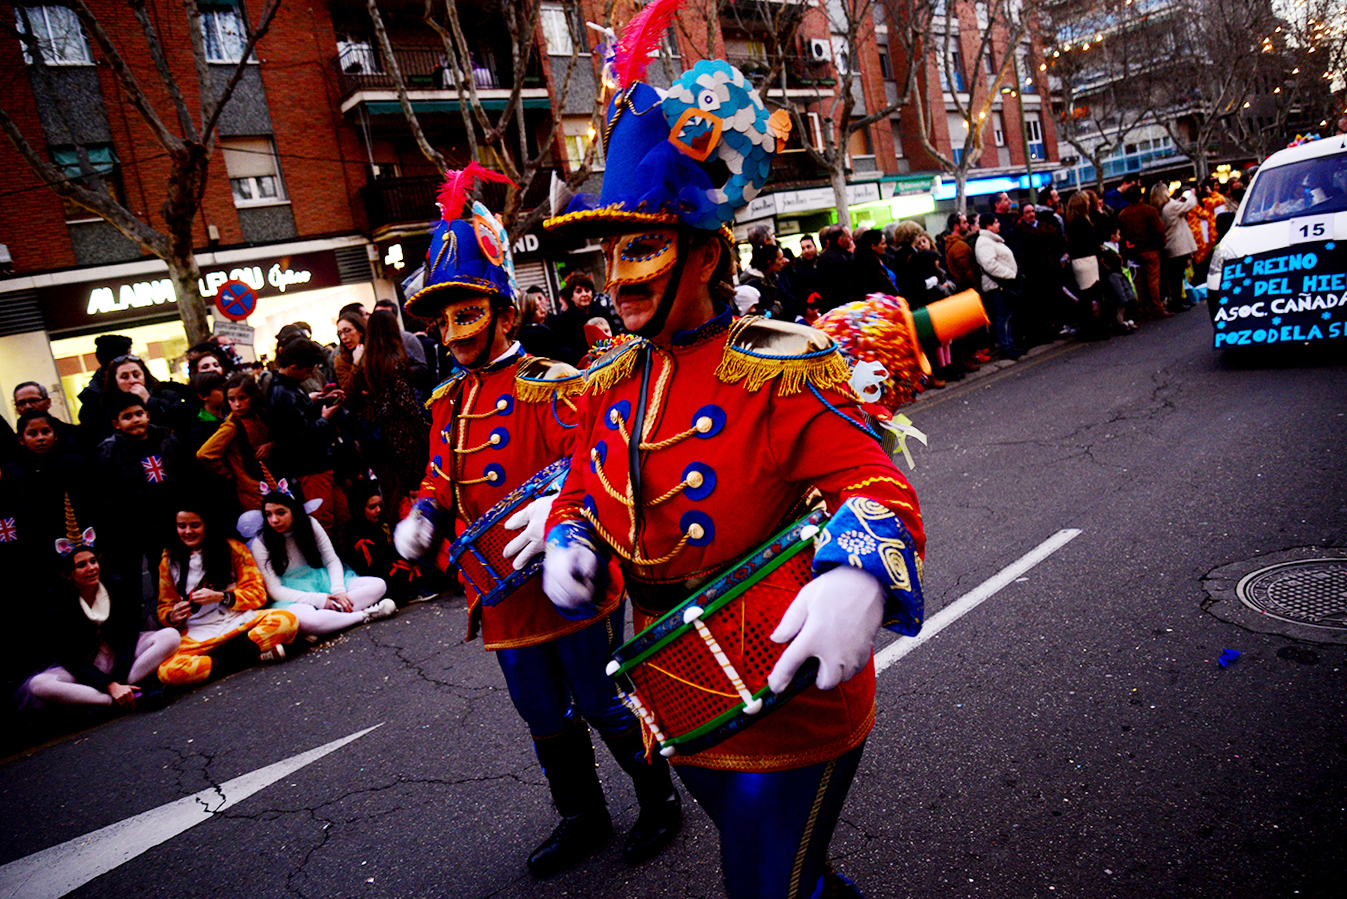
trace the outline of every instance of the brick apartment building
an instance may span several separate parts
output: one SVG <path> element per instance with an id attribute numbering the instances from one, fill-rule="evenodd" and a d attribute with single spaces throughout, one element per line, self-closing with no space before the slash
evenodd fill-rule
<path id="1" fill-rule="evenodd" d="M 433 198 L 440 175 L 418 150 L 363 0 L 333 0 L 305 5 L 284 0 L 268 34 L 259 44 L 223 116 L 195 237 L 203 296 L 212 296 L 225 279 L 243 280 L 259 295 L 252 317 L 257 354 L 269 353 L 281 324 L 304 319 L 324 342 L 335 339 L 333 320 L 341 305 L 392 297 L 423 255 L 436 215 Z M 0 140 L 0 190 L 9 212 L 0 225 L 0 382 L 6 417 L 14 384 L 33 379 L 49 386 L 59 408 L 69 406 L 96 366 L 93 340 L 99 333 L 125 333 L 158 377 L 172 377 L 186 345 L 164 263 L 144 254 L 110 225 L 49 192 L 7 140 Z M 797 103 L 806 123 L 779 154 L 768 187 L 735 223 L 740 237 L 756 222 L 770 223 L 788 244 L 836 218 L 825 172 L 812 162 L 802 143 L 822 141 L 845 67 L 854 64 L 861 78 L 852 98 L 858 111 L 884 108 L 897 93 L 882 3 L 860 30 L 855 61 L 829 23 L 824 0 L 687 0 L 647 78 L 660 87 L 701 58 L 727 58 L 752 76 L 768 70 L 769 25 L 785 6 L 799 11 L 799 27 L 783 59 L 781 80 L 760 87 L 767 104 Z M 77 145 L 128 209 L 150 225 L 161 225 L 167 167 L 161 149 L 108 62 L 62 0 L 36 0 L 24 9 L 44 48 L 42 78 L 11 26 L 0 39 L 0 103 L 39 154 L 78 178 Z M 591 120 L 600 86 L 599 34 L 585 23 L 603 20 L 602 0 L 545 0 L 535 36 L 536 55 L 522 77 L 520 108 L 503 139 L 523 156 L 537 159 L 557 123 L 553 154 L 523 196 L 526 209 L 545 202 L 552 171 L 572 172 L 595 136 Z M 934 231 L 946 205 L 907 111 L 851 136 L 848 191 L 855 219 L 881 224 L 898 215 L 925 215 Z M 457 90 L 438 35 L 422 19 L 418 0 L 380 0 L 398 71 L 427 138 L 455 167 L 467 163 L 470 150 Z M 1034 171 L 1057 156 L 1048 119 L 1038 119 L 1036 64 L 1024 92 L 998 100 L 998 140 L 990 139 L 980 164 L 993 177 L 969 182 L 1013 188 L 1025 164 L 1021 122 L 1030 129 Z M 490 0 L 465 0 L 457 5 L 471 49 L 471 78 L 487 114 L 503 109 L 514 86 L 511 38 Z M 520 284 L 540 284 L 554 294 L 567 270 L 580 267 L 602 274 L 597 248 L 564 243 L 534 227 L 515 244 Z M 88 1 L 168 127 L 177 122 L 134 15 L 121 0 Z M 241 15 L 255 19 L 261 4 L 230 0 L 199 0 L 208 78 L 218 85 L 242 56 Z M 146 6 L 189 110 L 200 108 L 188 21 L 178 2 L 147 0 Z M 945 89 L 929 59 L 922 83 L 930 102 L 944 106 Z M 615 15 L 617 29 L 638 9 L 634 0 L 619 0 Z M 959 3 L 951 20 L 975 22 L 975 4 Z M 950 140 L 948 120 L 935 117 L 936 145 Z M 602 151 L 585 189 L 598 190 L 603 168 Z M 10 2 L 0 14 L 7 27 L 23 22 Z M 505 194 L 490 184 L 485 202 L 499 210 Z M 490 148 L 478 146 L 479 162 L 499 168 Z M 1033 43 L 1023 49 L 1026 70 L 1039 55 Z"/>

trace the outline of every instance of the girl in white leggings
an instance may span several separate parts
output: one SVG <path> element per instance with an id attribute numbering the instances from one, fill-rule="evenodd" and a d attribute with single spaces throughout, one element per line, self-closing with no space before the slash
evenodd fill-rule
<path id="1" fill-rule="evenodd" d="M 92 529 L 85 532 L 85 541 L 68 551 L 62 573 L 71 586 L 60 591 L 54 605 L 51 633 L 56 664 L 32 676 L 24 685 L 27 700 L 45 703 L 112 706 L 135 709 L 143 690 L 157 691 L 159 685 L 155 673 L 160 664 L 178 650 L 179 634 L 173 627 L 140 632 L 140 598 L 136 592 L 124 590 L 119 582 L 101 580 L 99 559 L 92 545 Z"/>
<path id="2" fill-rule="evenodd" d="M 250 543 L 249 548 L 261 572 L 271 601 L 266 608 L 282 608 L 297 616 L 299 634 L 318 636 L 330 634 L 352 626 L 392 615 L 396 610 L 393 599 L 383 599 L 387 586 L 381 578 L 357 576 L 343 565 L 321 525 L 307 514 L 299 501 L 286 492 L 284 481 L 265 496 L 263 503 L 264 524 L 260 534 Z"/>

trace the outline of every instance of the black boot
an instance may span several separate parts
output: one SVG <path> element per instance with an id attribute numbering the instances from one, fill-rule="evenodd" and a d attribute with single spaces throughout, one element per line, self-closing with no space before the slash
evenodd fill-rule
<path id="1" fill-rule="evenodd" d="M 562 819 L 547 839 L 532 852 L 527 861 L 529 872 L 536 877 L 550 876 L 586 858 L 603 845 L 611 835 L 612 823 L 598 778 L 594 754 L 587 726 L 576 718 L 557 736 L 534 740 L 535 750 L 548 781 L 555 805 Z"/>
<path id="2" fill-rule="evenodd" d="M 640 809 L 638 819 L 624 843 L 623 856 L 630 865 L 651 859 L 673 840 L 682 824 L 681 800 L 672 782 L 668 762 L 656 752 L 647 763 L 640 727 L 615 736 L 604 735 L 603 739 L 622 768 L 632 778 Z"/>

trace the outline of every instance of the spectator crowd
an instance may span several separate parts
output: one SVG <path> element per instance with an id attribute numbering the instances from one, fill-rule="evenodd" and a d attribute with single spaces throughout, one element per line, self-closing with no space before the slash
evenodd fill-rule
<path id="1" fill-rule="evenodd" d="M 319 345 L 304 321 L 281 328 L 270 363 L 244 363 L 227 341 L 213 338 L 186 353 L 188 384 L 157 380 L 121 334 L 96 339 L 98 369 L 78 396 L 78 424 L 56 418 L 46 387 L 32 380 L 14 388 L 15 429 L 0 421 L 0 544 L 14 616 L 2 669 L 12 712 L 64 705 L 146 708 L 162 702 L 164 687 L 188 686 L 252 663 L 281 661 L 308 642 L 392 614 L 406 603 L 445 593 L 452 583 L 443 573 L 397 556 L 390 532 L 417 494 L 429 451 L 429 420 L 423 402 L 452 367 L 433 324 L 402 320 L 393 301 L 382 300 L 369 315 L 358 303 L 337 311 L 335 345 Z M 762 225 L 749 232 L 750 256 L 738 276 L 737 310 L 805 322 L 873 293 L 903 296 L 914 309 L 967 289 L 979 292 L 992 327 L 949 344 L 923 347 L 935 369 L 925 386 L 937 389 L 997 356 L 1014 360 L 1031 346 L 1067 336 L 1090 340 L 1135 332 L 1138 322 L 1170 316 L 1195 304 L 1217 236 L 1217 214 L 1237 208 L 1244 186 L 1211 178 L 1178 193 L 1131 175 L 1102 196 L 1084 189 L 1063 200 L 1052 187 L 1018 206 L 1001 193 L 984 213 L 952 213 L 938 236 L 907 220 L 856 232 L 838 224 L 801 238 L 796 256 Z M 623 327 L 613 305 L 584 271 L 568 275 L 555 312 L 539 286 L 519 296 L 519 341 L 529 353 L 582 366 Z"/>

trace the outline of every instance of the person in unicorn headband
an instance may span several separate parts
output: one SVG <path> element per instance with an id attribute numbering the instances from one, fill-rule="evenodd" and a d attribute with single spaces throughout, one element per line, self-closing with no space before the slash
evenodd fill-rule
<path id="1" fill-rule="evenodd" d="M 273 483 L 262 483 L 263 499 L 262 510 L 246 512 L 238 520 L 238 532 L 249 542 L 248 547 L 258 567 L 270 599 L 264 608 L 285 610 L 295 617 L 300 636 L 324 636 L 356 625 L 392 616 L 397 610 L 394 600 L 384 598 L 386 583 L 378 577 L 360 577 L 343 565 L 321 524 L 311 514 L 323 500 L 299 501 L 285 478 Z"/>
<path id="2" fill-rule="evenodd" d="M 151 708 L 162 695 L 155 670 L 179 648 L 179 633 L 171 627 L 142 632 L 139 582 L 127 583 L 101 569 L 94 528 L 80 529 L 67 496 L 66 505 L 66 536 L 55 541 L 63 582 L 54 592 L 49 621 L 44 629 L 55 663 L 30 677 L 20 689 L 20 705 L 37 707 L 45 703 L 114 706 L 128 710 Z"/>
<path id="3" fill-rule="evenodd" d="M 394 529 L 395 549 L 408 560 L 430 559 L 450 532 L 451 514 L 470 530 L 486 526 L 489 511 L 549 465 L 572 455 L 581 377 L 570 365 L 525 354 L 515 338 L 519 322 L 508 240 L 503 227 L 481 203 L 472 203 L 466 219 L 467 192 L 475 179 L 502 179 L 472 162 L 463 171 L 450 171 L 438 199 L 443 213 L 430 242 L 422 285 L 405 301 L 407 314 L 441 322 L 443 339 L 460 368 L 433 391 L 430 459 L 413 512 Z M 640 723 L 625 707 L 604 671 L 608 655 L 621 642 L 624 627 L 621 580 L 614 570 L 589 620 L 563 617 L 544 596 L 537 573 L 515 585 L 505 579 L 484 598 L 480 585 L 467 580 L 470 638 L 480 630 L 484 648 L 495 652 L 515 707 L 526 724 L 562 820 L 528 858 L 528 869 L 534 876 L 548 876 L 588 856 L 607 840 L 612 827 L 587 725 L 592 725 L 634 784 L 641 812 L 623 845 L 624 858 L 632 864 L 652 857 L 673 838 L 681 824 L 681 804 L 664 760 L 647 765 Z M 552 498 L 544 496 L 500 523 L 518 531 L 503 553 L 519 572 L 543 549 L 543 526 Z"/>
<path id="4" fill-rule="evenodd" d="M 876 713 L 872 644 L 879 626 L 914 635 L 922 621 L 920 569 L 925 537 L 915 494 L 864 420 L 847 365 L 829 336 L 805 326 L 757 317 L 734 317 L 730 235 L 725 226 L 765 183 L 773 154 L 789 130 L 782 111 L 770 115 L 740 71 L 720 60 L 702 60 L 662 92 L 642 80 L 651 52 L 666 32 L 680 0 L 654 0 L 626 27 L 615 55 L 616 93 L 608 108 L 605 174 L 599 198 L 575 196 L 543 225 L 551 231 L 602 239 L 610 292 L 632 340 L 609 351 L 589 368 L 569 475 L 549 514 L 543 589 L 562 614 L 571 617 L 602 613 L 601 572 L 618 560 L 640 631 L 804 513 L 806 491 L 817 487 L 832 515 L 814 541 L 812 580 L 800 589 L 775 591 L 768 600 L 744 593 L 754 615 L 777 624 L 769 639 L 787 646 L 767 678 L 772 690 L 784 693 L 805 660 L 818 660 L 814 683 L 774 712 L 711 748 L 672 758 L 681 780 L 720 829 L 722 873 L 730 899 L 859 896 L 855 885 L 826 866 L 827 848 Z"/>

